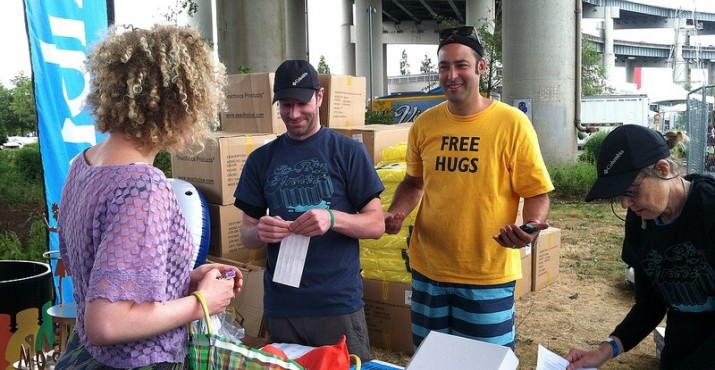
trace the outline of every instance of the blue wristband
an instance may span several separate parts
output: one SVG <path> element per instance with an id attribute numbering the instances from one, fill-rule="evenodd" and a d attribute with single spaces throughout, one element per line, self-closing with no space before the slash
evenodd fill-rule
<path id="1" fill-rule="evenodd" d="M 610 337 L 607 337 L 603 342 L 607 343 L 611 346 L 612 352 L 612 357 L 610 358 L 614 358 L 618 356 L 621 352 L 617 342 L 614 338 Z"/>

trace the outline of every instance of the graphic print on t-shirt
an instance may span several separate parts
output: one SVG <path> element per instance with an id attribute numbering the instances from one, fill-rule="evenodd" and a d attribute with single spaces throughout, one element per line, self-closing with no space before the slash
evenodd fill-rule
<path id="1" fill-rule="evenodd" d="M 715 298 L 713 294 L 715 290 L 715 271 L 707 262 L 707 258 L 702 250 L 698 249 L 690 242 L 684 242 L 669 247 L 662 253 L 656 250 L 651 250 L 643 263 L 643 267 L 651 280 L 655 282 L 654 286 L 659 290 L 667 302 L 680 311 L 691 312 L 715 311 Z"/>
<path id="2" fill-rule="evenodd" d="M 330 200 L 334 191 L 334 187 L 328 171 L 328 165 L 316 159 L 309 159 L 298 162 L 294 166 L 284 165 L 277 167 L 267 181 L 267 187 L 268 195 L 274 199 L 278 207 L 284 207 L 290 212 L 301 213 L 314 208 L 329 208 Z"/>
<path id="3" fill-rule="evenodd" d="M 467 172 L 474 173 L 478 171 L 478 159 L 474 153 L 479 152 L 479 144 L 480 138 L 474 136 L 468 137 L 442 136 L 440 146 L 440 151 L 446 154 L 436 156 L 434 170 L 444 172 Z"/>

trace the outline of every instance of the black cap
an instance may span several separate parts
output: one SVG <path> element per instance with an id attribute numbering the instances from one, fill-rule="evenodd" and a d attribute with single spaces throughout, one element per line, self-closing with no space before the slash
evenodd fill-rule
<path id="1" fill-rule="evenodd" d="M 654 130 L 638 125 L 629 124 L 618 127 L 609 133 L 603 141 L 600 148 L 597 161 L 597 179 L 586 197 L 586 203 L 595 199 L 611 199 L 623 194 L 634 181 L 641 169 L 645 168 L 655 163 L 659 160 L 670 157 L 669 148 L 663 136 Z"/>
<path id="2" fill-rule="evenodd" d="M 479 40 L 476 29 L 472 26 L 463 26 L 451 28 L 441 30 L 439 34 L 439 45 L 437 51 L 439 51 L 445 45 L 453 43 L 458 43 L 472 48 L 480 57 L 484 57 L 484 50 Z"/>
<path id="3" fill-rule="evenodd" d="M 319 77 L 317 72 L 310 63 L 304 60 L 286 60 L 276 70 L 273 90 L 274 92 L 273 103 L 279 100 L 288 99 L 295 99 L 304 103 L 309 101 L 315 92 L 320 89 Z"/>

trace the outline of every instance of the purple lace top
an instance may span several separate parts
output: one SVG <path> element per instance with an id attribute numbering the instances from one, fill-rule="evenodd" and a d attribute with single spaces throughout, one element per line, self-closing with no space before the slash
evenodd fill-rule
<path id="1" fill-rule="evenodd" d="M 185 357 L 186 326 L 181 326 L 156 337 L 117 345 L 97 346 L 89 344 L 85 330 L 84 315 L 87 302 L 100 298 L 111 301 L 164 302 L 188 295 L 193 245 L 193 240 L 175 196 L 164 175 L 159 169 L 147 164 L 92 166 L 87 162 L 84 153 L 74 158 L 63 189 L 58 220 L 60 252 L 73 281 L 77 313 L 76 329 L 80 340 L 95 359 L 111 367 L 124 368 L 143 366 L 159 362 L 183 362 Z M 106 320 L 123 320 L 120 316 Z"/>

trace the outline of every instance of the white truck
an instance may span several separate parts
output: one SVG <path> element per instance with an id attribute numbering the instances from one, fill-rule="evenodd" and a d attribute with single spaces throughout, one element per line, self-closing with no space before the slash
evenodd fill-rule
<path id="1" fill-rule="evenodd" d="M 653 119 L 649 113 L 649 100 L 647 95 L 643 94 L 628 94 L 626 95 L 609 95 L 585 96 L 581 98 L 581 124 L 587 128 L 594 129 L 607 132 L 618 126 L 626 124 L 635 124 L 647 127 L 652 125 L 648 123 Z M 579 135 L 579 149 L 589 136 L 585 135 Z"/>

